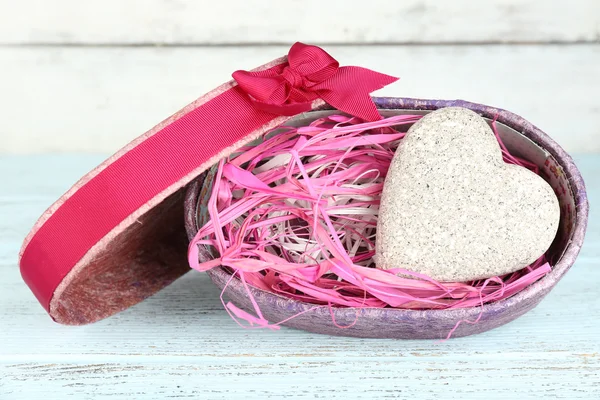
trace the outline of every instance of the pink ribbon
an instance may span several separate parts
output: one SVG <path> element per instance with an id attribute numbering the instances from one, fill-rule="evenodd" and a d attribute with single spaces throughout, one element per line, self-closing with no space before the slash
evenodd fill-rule
<path id="1" fill-rule="evenodd" d="M 313 100 L 321 99 L 340 110 L 368 121 L 375 121 L 381 118 L 371 98 L 370 93 L 398 80 L 397 78 L 359 67 L 352 66 L 340 67 L 338 62 L 321 48 L 297 42 L 291 48 L 288 55 L 288 62 L 273 69 L 253 72 L 237 71 L 232 75 L 239 85 L 249 96 L 255 107 L 267 112 L 280 115 L 291 116 L 310 110 Z"/>
<path id="2" fill-rule="evenodd" d="M 368 93 L 397 79 L 358 67 L 339 67 L 337 62 L 320 48 L 297 43 L 290 50 L 289 59 L 255 72 L 239 71 L 233 74 L 239 85 L 223 86 L 196 102 L 196 106 L 171 118 L 169 123 L 151 130 L 143 140 L 133 146 L 121 150 L 103 164 L 101 169 L 87 176 L 76 190 L 59 200 L 41 220 L 29 241 L 25 243 L 20 262 L 22 276 L 42 305 L 51 313 L 50 304 L 58 286 L 87 253 L 102 240 L 125 229 L 119 225 L 132 216 L 138 217 L 147 211 L 144 206 L 150 204 L 155 205 L 186 184 L 214 162 L 214 157 L 229 148 L 235 148 L 251 133 L 257 134 L 266 131 L 272 123 L 279 125 L 289 118 L 273 115 L 278 114 L 289 116 L 310 110 L 313 101 L 320 98 L 343 111 L 368 120 L 380 119 L 376 109 Z"/>

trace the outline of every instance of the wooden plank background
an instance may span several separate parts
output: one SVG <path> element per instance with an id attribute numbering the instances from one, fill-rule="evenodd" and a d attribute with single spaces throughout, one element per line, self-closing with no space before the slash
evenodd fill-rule
<path id="1" fill-rule="evenodd" d="M 4 148 L 14 152 L 93 151 L 109 152 L 114 151 L 203 93 L 229 79 L 230 72 L 238 68 L 251 68 L 284 54 L 288 48 L 280 46 L 238 48 L 222 47 L 164 48 L 0 48 L 0 62 L 6 73 L 0 75 L 0 85 L 5 87 L 0 103 L 11 117 L 1 120 L 1 143 Z M 521 114 L 548 132 L 570 151 L 600 151 L 600 103 L 591 101 L 600 86 L 600 46 L 580 45 L 571 47 L 557 46 L 496 46 L 377 46 L 373 47 L 325 46 L 343 64 L 358 64 L 400 76 L 400 81 L 378 92 L 382 95 L 429 98 L 460 98 L 499 106 Z M 35 117 L 30 116 L 33 108 L 39 112 Z"/>
<path id="2" fill-rule="evenodd" d="M 327 0 L 225 0 L 221 1 L 207 0 L 94 0 L 90 1 L 70 0 L 0 0 L 0 43 L 21 44 L 160 44 L 217 45 L 262 44 L 266 43 L 285 44 L 299 40 L 317 43 L 354 44 L 474 43 L 597 42 L 600 38 L 600 2 L 596 0 L 458 0 L 447 1 L 431 0 Z"/>
<path id="3" fill-rule="evenodd" d="M 535 309 L 511 323 L 483 334 L 441 342 L 432 340 L 375 340 L 325 336 L 286 328 L 279 331 L 247 330 L 238 327 L 223 309 L 218 297 L 220 292 L 205 274 L 192 271 L 151 298 L 106 320 L 82 327 L 63 326 L 53 323 L 22 281 L 16 263 L 16 255 L 23 238 L 37 217 L 80 176 L 102 160 L 101 155 L 57 155 L 0 156 L 0 175 L 4 179 L 0 191 L 0 356 L 0 400 L 131 399 L 244 399 L 314 399 L 515 400 L 598 400 L 600 396 L 600 299 L 598 295 L 600 248 L 600 219 L 592 216 L 585 244 L 577 262 L 558 285 Z M 600 181 L 592 179 L 600 174 L 600 157 L 596 155 L 576 155 L 575 160 L 588 184 L 588 194 L 593 205 L 600 201 Z"/>
<path id="4" fill-rule="evenodd" d="M 357 64 L 401 77 L 401 81 L 376 93 L 382 95 L 426 98 L 462 99 L 489 104 L 516 112 L 545 130 L 570 152 L 600 152 L 600 0 L 491 0 L 459 0 L 449 1 L 415 0 L 392 1 L 310 0 L 277 2 L 258 0 L 197 1 L 181 0 L 52 0 L 0 0 L 0 108 L 5 116 L 0 121 L 0 153 L 113 152 L 189 102 L 228 79 L 235 69 L 252 68 L 284 54 L 296 39 L 321 44 L 344 64 Z"/>

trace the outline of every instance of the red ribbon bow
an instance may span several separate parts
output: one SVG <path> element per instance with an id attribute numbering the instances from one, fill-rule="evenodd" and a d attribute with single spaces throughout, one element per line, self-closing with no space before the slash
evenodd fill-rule
<path id="1" fill-rule="evenodd" d="M 339 63 L 320 47 L 305 44 L 297 42 L 291 48 L 288 54 L 288 62 L 274 69 L 259 71 L 236 71 L 232 75 L 242 90 L 247 93 L 255 106 L 263 111 L 279 115 L 292 116 L 312 109 L 311 105 L 314 100 L 321 99 L 340 110 L 368 121 L 375 121 L 381 118 L 369 94 L 374 91 L 398 80 L 398 78 L 379 73 L 368 69 L 354 66 L 339 67 Z"/>

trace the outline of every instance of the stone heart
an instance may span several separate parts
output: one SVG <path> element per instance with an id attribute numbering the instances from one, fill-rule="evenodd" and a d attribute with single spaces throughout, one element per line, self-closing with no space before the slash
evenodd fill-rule
<path id="1" fill-rule="evenodd" d="M 383 269 L 400 268 L 427 275 L 439 281 L 466 281 L 500 275 L 518 270 L 532 263 L 548 249 L 557 232 L 560 214 L 558 201 L 552 189 L 542 178 L 521 166 L 507 164 L 502 160 L 501 151 L 493 132 L 484 119 L 469 109 L 450 107 L 429 113 L 413 126 L 402 141 L 392 161 L 383 189 L 377 231 L 375 260 L 377 267 Z"/>

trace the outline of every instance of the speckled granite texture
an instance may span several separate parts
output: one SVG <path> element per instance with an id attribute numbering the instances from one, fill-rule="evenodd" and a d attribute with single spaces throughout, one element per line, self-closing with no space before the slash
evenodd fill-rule
<path id="1" fill-rule="evenodd" d="M 557 162 L 559 167 L 551 170 L 564 178 L 570 188 L 554 186 L 561 205 L 561 221 L 558 234 L 549 252 L 554 262 L 554 269 L 542 279 L 510 298 L 479 307 L 451 310 L 407 310 L 387 308 L 379 309 L 334 308 L 333 313 L 338 325 L 354 325 L 344 330 L 334 325 L 328 308 L 322 307 L 303 314 L 287 322 L 286 326 L 324 334 L 377 338 L 420 339 L 436 339 L 445 338 L 457 321 L 481 319 L 475 324 L 462 323 L 452 337 L 466 336 L 486 331 L 510 322 L 535 307 L 573 265 L 584 239 L 589 207 L 583 180 L 571 158 L 562 148 L 539 129 L 521 117 L 504 110 L 460 100 L 427 100 L 400 98 L 373 98 L 380 109 L 433 111 L 440 108 L 456 106 L 468 108 L 487 118 L 497 117 L 497 121 L 520 132 L 548 152 Z M 252 293 L 266 318 L 273 322 L 278 322 L 311 308 L 313 305 L 293 300 L 251 287 Z M 190 239 L 197 232 L 196 213 L 198 195 L 204 181 L 202 176 L 188 187 L 185 203 L 186 230 Z M 232 279 L 226 293 L 236 305 L 248 310 L 253 309 L 240 280 Z M 215 268 L 208 272 L 214 283 L 222 289 L 230 276 L 224 268 Z M 207 251 L 201 251 L 199 255 L 203 258 L 211 257 Z M 574 201 L 574 209 L 568 206 L 570 196 Z"/>
<path id="2" fill-rule="evenodd" d="M 412 126 L 396 151 L 385 180 L 378 221 L 375 259 L 378 269 L 401 268 L 426 275 L 443 282 L 460 282 L 493 277 L 516 271 L 532 263 L 548 250 L 557 232 L 560 213 L 558 200 L 549 184 L 539 176 L 525 168 L 503 162 L 500 146 L 486 120 L 471 110 L 459 107 L 448 107 L 430 113 Z"/>

